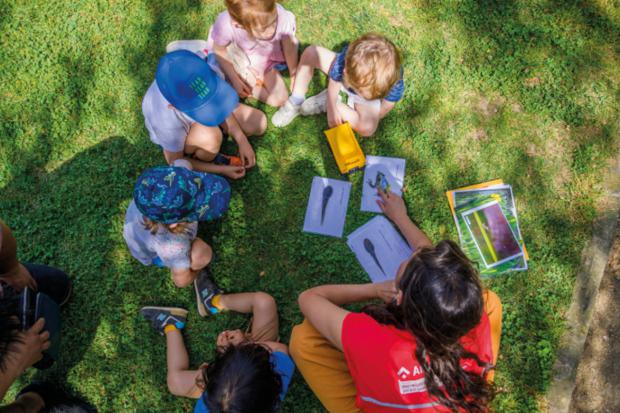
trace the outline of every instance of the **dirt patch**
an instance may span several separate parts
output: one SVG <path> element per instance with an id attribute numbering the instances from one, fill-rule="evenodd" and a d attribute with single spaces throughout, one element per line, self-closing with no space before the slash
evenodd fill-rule
<path id="1" fill-rule="evenodd" d="M 605 272 L 602 279 L 593 312 L 593 316 L 586 341 L 582 358 L 577 371 L 576 386 L 573 392 L 569 413 L 597 412 L 604 413 L 620 412 L 620 265 L 620 229 L 616 233 Z"/>

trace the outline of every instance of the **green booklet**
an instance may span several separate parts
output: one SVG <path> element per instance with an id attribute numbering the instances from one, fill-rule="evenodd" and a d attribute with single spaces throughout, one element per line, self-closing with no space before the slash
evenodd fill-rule
<path id="1" fill-rule="evenodd" d="M 498 185 L 493 187 L 467 190 L 457 190 L 452 192 L 454 204 L 454 217 L 459 235 L 461 246 L 470 259 L 478 263 L 481 276 L 493 276 L 504 272 L 524 270 L 528 269 L 527 256 L 520 230 L 511 187 L 507 185 Z"/>

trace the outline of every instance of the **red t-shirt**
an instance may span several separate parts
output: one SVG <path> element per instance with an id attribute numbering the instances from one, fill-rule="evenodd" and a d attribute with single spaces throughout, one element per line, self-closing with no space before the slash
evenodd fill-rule
<path id="1" fill-rule="evenodd" d="M 357 389 L 356 405 L 366 413 L 385 412 L 401 412 L 432 413 L 449 411 L 427 392 L 424 380 L 424 374 L 415 356 L 416 343 L 412 334 L 392 326 L 381 324 L 365 313 L 350 313 L 345 318 L 342 329 L 342 343 L 347 364 Z M 465 349 L 475 354 L 484 362 L 492 362 L 492 351 L 489 320 L 484 312 L 481 322 L 465 336 L 460 341 Z M 482 374 L 482 369 L 474 360 L 464 359 L 460 365 L 467 371 Z"/>

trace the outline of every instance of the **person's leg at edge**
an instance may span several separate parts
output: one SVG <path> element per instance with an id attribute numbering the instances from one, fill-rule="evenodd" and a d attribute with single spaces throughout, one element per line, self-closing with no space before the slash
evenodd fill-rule
<path id="1" fill-rule="evenodd" d="M 356 388 L 347 366 L 344 353 L 332 346 L 308 321 L 304 320 L 302 324 L 295 326 L 292 332 L 289 349 L 297 367 L 312 390 L 323 405 L 329 412 L 340 413 L 361 413 L 360 409 L 355 406 Z"/>
<path id="2" fill-rule="evenodd" d="M 192 156 L 204 162 L 212 162 L 220 150 L 223 139 L 222 131 L 217 127 L 208 127 L 198 123 L 193 123 L 187 136 L 185 143 L 184 152 L 188 155 Z"/>
<path id="3" fill-rule="evenodd" d="M 186 349 L 181 331 L 173 326 L 167 326 L 166 336 L 167 350 L 167 385 L 169 390 L 173 395 L 194 398 L 200 397 L 202 390 L 197 384 L 197 379 L 201 379 L 201 374 L 200 370 L 189 370 L 189 357 Z"/>
<path id="4" fill-rule="evenodd" d="M 496 364 L 499 353 L 502 325 L 502 304 L 498 296 L 493 292 L 489 290 L 485 290 L 483 294 L 484 304 L 484 310 L 488 317 L 490 323 L 491 337 L 493 356 L 493 364 Z M 489 380 L 493 380 L 494 376 L 494 369 L 489 374 Z"/>

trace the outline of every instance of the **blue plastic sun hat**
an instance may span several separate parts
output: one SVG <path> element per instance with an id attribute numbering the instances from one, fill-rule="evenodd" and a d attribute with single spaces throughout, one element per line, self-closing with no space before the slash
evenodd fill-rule
<path id="1" fill-rule="evenodd" d="M 164 166 L 146 169 L 138 179 L 134 188 L 134 200 L 139 211 L 145 216 L 155 222 L 166 224 L 181 222 L 208 221 L 220 218 L 228 209 L 231 193 L 229 184 L 224 178 L 212 174 L 192 171 L 182 167 Z"/>
<path id="2" fill-rule="evenodd" d="M 211 68 L 206 61 L 188 50 L 178 50 L 167 54 L 160 59 L 156 73 L 156 83 L 162 94 L 170 104 L 197 122 L 207 126 L 216 126 L 222 123 L 229 116 L 239 103 L 239 98 L 235 90 L 224 80 L 219 77 Z"/>

